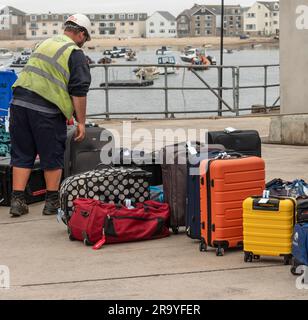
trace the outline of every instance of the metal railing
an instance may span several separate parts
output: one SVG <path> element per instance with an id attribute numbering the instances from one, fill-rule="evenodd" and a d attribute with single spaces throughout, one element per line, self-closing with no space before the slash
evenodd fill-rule
<path id="1" fill-rule="evenodd" d="M 240 115 L 240 111 L 248 111 L 252 108 L 240 108 L 240 92 L 243 90 L 248 90 L 263 89 L 264 100 L 264 107 L 266 111 L 277 105 L 280 98 L 278 97 L 274 103 L 270 106 L 268 104 L 268 88 L 280 87 L 280 83 L 268 84 L 268 72 L 269 68 L 279 68 L 279 64 L 263 65 L 226 66 L 210 66 L 206 68 L 217 69 L 218 73 L 218 84 L 219 82 L 219 71 L 222 67 L 224 70 L 228 69 L 232 69 L 232 86 L 223 86 L 221 87 L 218 85 L 214 87 L 207 82 L 198 72 L 202 66 L 180 65 L 164 64 L 166 65 L 156 64 L 105 64 L 103 65 L 92 65 L 91 68 L 104 68 L 105 72 L 105 82 L 102 87 L 90 88 L 91 91 L 100 90 L 105 90 L 105 102 L 106 108 L 105 112 L 86 115 L 89 117 L 96 117 L 103 116 L 108 119 L 112 116 L 146 115 L 163 115 L 167 118 L 172 117 L 176 114 L 196 114 L 209 113 L 230 112 L 237 116 Z M 146 110 L 143 112 L 130 112 L 126 111 L 120 112 L 112 112 L 110 109 L 110 97 L 109 93 L 113 90 L 156 90 L 163 91 L 164 95 L 164 111 L 152 111 Z M 164 86 L 132 87 L 122 87 L 110 86 L 109 72 L 110 68 L 128 68 L 131 67 L 153 67 L 164 68 Z M 169 92 L 173 90 L 178 90 L 182 91 L 191 90 L 206 90 L 216 97 L 218 102 L 218 108 L 214 110 L 185 110 L 169 111 Z M 201 83 L 203 86 L 198 87 L 178 86 L 169 86 L 168 74 L 167 69 L 173 67 L 180 69 L 189 69 Z M 241 70 L 248 68 L 264 68 L 264 83 L 261 85 L 252 85 L 240 86 L 240 80 Z M 224 98 L 219 95 L 220 89 L 222 92 L 232 90 L 233 105 L 230 105 Z M 220 101 L 225 108 L 223 110 L 219 110 Z"/>
<path id="2" fill-rule="evenodd" d="M 279 64 L 260 65 L 224 66 L 219 65 L 206 67 L 189 65 L 157 64 L 92 64 L 90 69 L 99 68 L 104 68 L 104 86 L 98 87 L 91 87 L 90 90 L 93 91 L 101 90 L 105 91 L 105 112 L 101 112 L 93 114 L 87 114 L 87 117 L 91 118 L 103 117 L 108 119 L 114 116 L 126 116 L 159 115 L 164 115 L 166 119 L 170 117 L 175 117 L 175 114 L 192 114 L 215 113 L 218 115 L 228 112 L 233 114 L 238 117 L 241 111 L 251 111 L 252 107 L 240 108 L 240 93 L 244 90 L 248 90 L 263 89 L 263 104 L 262 108 L 267 112 L 277 105 L 281 97 L 277 98 L 273 104 L 268 105 L 268 89 L 277 87 L 281 87 L 279 83 L 268 83 L 268 72 L 270 68 L 279 68 Z M 113 112 L 110 108 L 110 92 L 116 90 L 148 90 L 146 91 L 154 90 L 164 92 L 164 111 L 153 111 L 145 110 L 141 112 L 127 112 L 129 111 Z M 127 86 L 124 87 L 110 86 L 109 71 L 112 68 L 130 68 L 133 67 L 137 68 L 150 67 L 164 68 L 164 86 L 131 87 Z M 169 91 L 192 91 L 197 90 L 208 91 L 212 95 L 216 97 L 218 104 L 217 109 L 203 110 L 205 109 L 195 110 L 175 110 L 170 111 L 169 106 Z M 189 70 L 200 82 L 203 85 L 199 87 L 179 86 L 170 86 L 167 69 L 173 68 Z M 263 84 L 259 85 L 240 85 L 240 81 L 241 71 L 245 69 L 252 69 L 255 68 L 264 68 L 263 79 Z M 197 71 L 203 68 L 206 69 L 217 69 L 217 86 L 210 85 Z M 219 86 L 220 69 L 226 70 L 232 70 L 232 86 Z M 232 91 L 232 105 L 219 95 L 220 90 L 225 91 Z M 222 111 L 220 108 L 221 104 L 225 107 Z"/>

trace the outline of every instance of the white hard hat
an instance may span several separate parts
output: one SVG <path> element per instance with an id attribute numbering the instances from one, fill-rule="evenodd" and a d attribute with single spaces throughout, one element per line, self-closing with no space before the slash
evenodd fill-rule
<path id="1" fill-rule="evenodd" d="M 73 15 L 72 15 L 69 17 L 67 19 L 64 24 L 65 25 L 70 22 L 73 23 L 78 26 L 85 29 L 87 31 L 88 39 L 89 40 L 91 40 L 90 33 L 91 35 L 91 23 L 89 19 L 86 15 L 78 13 Z"/>

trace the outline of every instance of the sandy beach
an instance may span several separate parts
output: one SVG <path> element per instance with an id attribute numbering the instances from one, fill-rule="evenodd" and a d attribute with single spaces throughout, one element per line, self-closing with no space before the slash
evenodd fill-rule
<path id="1" fill-rule="evenodd" d="M 220 37 L 197 37 L 195 38 L 170 38 L 166 39 L 160 38 L 133 38 L 125 39 L 105 38 L 93 39 L 86 44 L 85 48 L 94 48 L 98 50 L 115 46 L 143 47 L 144 46 L 152 47 L 169 46 L 174 46 L 183 47 L 190 45 L 199 47 L 204 46 L 210 46 L 214 48 L 219 47 L 220 43 Z M 278 41 L 271 38 L 261 38 L 261 37 L 242 40 L 237 37 L 225 37 L 224 42 L 226 47 L 255 44 L 278 44 Z M 18 40 L 6 41 L 0 40 L 0 47 L 4 48 L 8 48 L 15 51 L 21 50 L 24 48 L 34 48 L 35 44 L 41 40 Z"/>

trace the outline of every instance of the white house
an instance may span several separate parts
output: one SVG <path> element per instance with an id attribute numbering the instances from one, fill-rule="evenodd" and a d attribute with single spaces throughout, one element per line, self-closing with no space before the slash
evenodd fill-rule
<path id="1" fill-rule="evenodd" d="M 279 33 L 279 1 L 266 2 L 262 1 L 258 1 L 244 13 L 244 32 L 251 35 L 261 35 L 266 36 L 275 35 Z"/>
<path id="2" fill-rule="evenodd" d="M 26 14 L 22 11 L 10 6 L 6 6 L 0 9 L 0 40 L 16 40 L 25 39 L 26 31 Z"/>
<path id="3" fill-rule="evenodd" d="M 173 38 L 177 36 L 177 26 L 176 19 L 173 15 L 166 11 L 157 11 L 151 16 L 147 19 L 146 24 L 146 37 L 149 38 Z"/>

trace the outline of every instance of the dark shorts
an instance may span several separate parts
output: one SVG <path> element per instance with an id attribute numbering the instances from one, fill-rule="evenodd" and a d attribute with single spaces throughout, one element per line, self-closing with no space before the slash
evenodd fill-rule
<path id="1" fill-rule="evenodd" d="M 11 143 L 11 165 L 20 168 L 32 168 L 38 154 L 40 158 L 41 170 L 47 170 L 62 169 L 64 166 L 64 156 L 67 131 L 66 124 L 66 120 L 63 114 L 52 114 L 35 111 L 27 108 L 13 105 L 11 105 L 10 112 L 10 129 Z"/>

